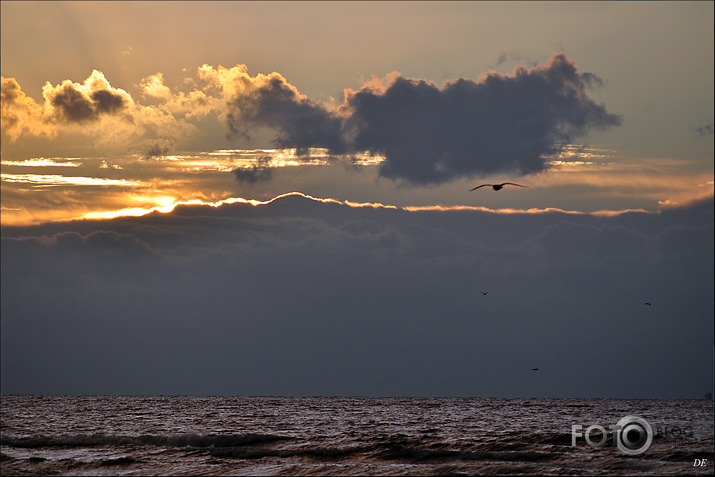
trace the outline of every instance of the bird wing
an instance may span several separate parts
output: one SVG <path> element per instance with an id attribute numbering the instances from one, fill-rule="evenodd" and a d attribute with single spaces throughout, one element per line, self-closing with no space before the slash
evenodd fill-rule
<path id="1" fill-rule="evenodd" d="M 528 188 L 528 186 L 518 184 L 509 182 L 506 182 L 501 184 L 502 186 L 507 185 L 512 185 L 520 187 Z"/>
<path id="2" fill-rule="evenodd" d="M 480 185 L 470 190 L 471 191 L 478 189 L 482 187 L 488 186 L 492 186 L 492 184 L 483 184 L 481 185 Z"/>

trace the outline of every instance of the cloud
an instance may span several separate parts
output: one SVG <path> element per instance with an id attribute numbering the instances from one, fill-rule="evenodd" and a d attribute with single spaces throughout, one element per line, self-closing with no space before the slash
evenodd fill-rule
<path id="1" fill-rule="evenodd" d="M 203 66 L 199 75 L 221 90 L 226 106 L 225 120 L 231 137 L 248 137 L 251 130 L 270 127 L 278 133 L 274 141 L 277 146 L 299 148 L 324 147 L 337 154 L 367 152 L 386 156 L 379 173 L 384 177 L 419 184 L 436 184 L 459 178 L 503 172 L 526 174 L 545 170 L 547 166 L 544 156 L 557 153 L 562 146 L 596 128 L 606 128 L 620 124 L 620 117 L 607 112 L 604 106 L 594 102 L 586 94 L 587 86 L 602 86 L 603 80 L 591 73 L 580 74 L 574 62 L 562 54 L 555 54 L 547 64 L 530 69 L 516 67 L 513 76 L 490 72 L 477 81 L 461 78 L 439 87 L 423 80 L 409 79 L 395 72 L 383 80 L 373 79 L 357 91 L 345 89 L 345 102 L 335 111 L 307 99 L 279 73 L 250 77 L 244 64 L 231 68 Z"/>
<path id="2" fill-rule="evenodd" d="M 122 89 L 112 87 L 102 72 L 95 70 L 82 84 L 66 80 L 56 86 L 47 81 L 42 90 L 44 103 L 39 104 L 33 99 L 25 95 L 14 78 L 3 78 L 3 132 L 13 142 L 23 135 L 43 136 L 54 139 L 67 133 L 77 134 L 96 140 L 89 147 L 101 148 L 106 152 L 108 147 L 122 148 L 126 153 L 127 144 L 135 144 L 142 141 L 142 137 L 147 131 L 146 122 L 141 120 L 141 111 L 134 102 L 130 94 Z M 86 142 L 82 147 L 87 147 Z"/>
<path id="3" fill-rule="evenodd" d="M 515 68 L 513 76 L 490 72 L 477 81 L 461 79 L 447 83 L 441 88 L 421 80 L 413 80 L 398 76 L 383 88 L 364 87 L 358 92 L 347 90 L 343 109 L 347 114 L 346 124 L 353 137 L 352 145 L 355 150 L 368 150 L 385 155 L 386 160 L 380 168 L 383 176 L 419 184 L 440 183 L 460 177 L 507 172 L 526 174 L 545 170 L 547 166 L 543 156 L 558 152 L 561 146 L 595 128 L 605 128 L 620 124 L 620 118 L 607 112 L 604 106 L 595 103 L 585 94 L 586 84 L 572 61 L 562 54 L 555 54 L 547 64 L 530 70 L 522 67 Z"/>
<path id="4" fill-rule="evenodd" d="M 82 147 L 95 147 L 103 152 L 134 153 L 141 151 L 167 152 L 165 146 L 157 150 L 157 144 L 169 142 L 185 143 L 202 134 L 195 123 L 222 106 L 221 98 L 211 98 L 203 90 L 180 91 L 174 92 L 164 84 L 161 72 L 141 80 L 140 89 L 149 104 L 138 104 L 127 91 L 112 86 L 101 71 L 94 70 L 83 83 L 76 83 L 68 79 L 56 85 L 46 82 L 42 92 L 44 102 L 40 104 L 24 94 L 14 78 L 2 78 L 2 107 L 3 135 L 13 142 L 23 135 L 46 136 L 52 138 L 68 133 L 94 139 L 89 145 L 86 140 Z"/>
<path id="5" fill-rule="evenodd" d="M 74 89 L 71 84 L 67 84 L 54 92 L 50 98 L 50 103 L 69 121 L 79 122 L 90 119 L 94 120 L 98 117 L 93 107 L 92 101 L 80 92 Z"/>
<path id="6" fill-rule="evenodd" d="M 149 159 L 151 158 L 164 156 L 168 154 L 172 149 L 172 144 L 170 140 L 166 139 L 162 139 L 156 141 L 150 146 L 145 155 L 145 158 Z"/>
<path id="7" fill-rule="evenodd" d="M 585 214 L 498 214 L 476 210 L 418 211 L 381 207 L 360 207 L 293 194 L 262 203 L 238 202 L 217 207 L 185 204 L 171 213 L 104 221 L 82 221 L 2 230 L 2 387 L 9 393 L 87 393 L 180 394 L 385 395 L 607 397 L 699 397 L 712 380 L 713 200 L 655 213 L 636 212 L 608 217 Z M 525 384 L 521 374 L 536 363 L 548 372 L 539 383 Z M 91 350 L 91 360 L 75 350 Z M 180 381 L 171 371 L 182 369 Z M 67 379 L 67 368 L 78 379 Z"/>
<path id="8" fill-rule="evenodd" d="M 2 180 L 9 183 L 19 183 L 28 184 L 46 187 L 63 186 L 126 186 L 128 187 L 141 185 L 141 181 L 122 179 L 99 178 L 82 176 L 68 176 L 53 174 L 2 174 Z"/>
<path id="9" fill-rule="evenodd" d="M 166 99 L 171 97 L 171 90 L 164 84 L 163 73 L 156 73 L 145 78 L 140 82 L 140 86 L 144 94 L 151 97 Z"/>
<path id="10" fill-rule="evenodd" d="M 312 148 L 325 148 L 333 155 L 368 153 L 386 158 L 380 166 L 380 176 L 413 184 L 437 184 L 466 177 L 499 173 L 525 174 L 543 171 L 548 167 L 546 156 L 558 153 L 563 146 L 595 129 L 619 126 L 621 119 L 587 97 L 586 88 L 604 83 L 596 74 L 579 72 L 574 61 L 561 54 L 556 54 L 544 65 L 529 70 L 518 66 L 510 76 L 491 71 L 477 80 L 462 78 L 445 83 L 441 87 L 423 80 L 407 78 L 396 72 L 364 84 L 359 90 L 346 89 L 344 102 L 339 106 L 319 104 L 306 97 L 279 72 L 250 76 L 244 64 L 229 68 L 204 65 L 195 70 L 197 78 L 188 78 L 183 90 L 173 90 L 165 85 L 161 72 L 145 77 L 138 85 L 146 104 L 139 104 L 123 89 L 112 87 L 101 71 L 95 70 L 82 84 L 66 80 L 55 87 L 48 82 L 43 88 L 44 106 L 23 95 L 15 79 L 4 80 L 3 124 L 7 123 L 8 136 L 15 139 L 26 129 L 48 127 L 60 130 L 66 127 L 98 139 L 97 144 L 154 151 L 157 141 L 170 140 L 175 148 L 212 140 L 213 126 L 224 122 L 228 140 L 251 141 L 252 135 L 273 132 L 272 145 L 297 149 L 299 157 Z M 250 181 L 268 177 L 260 169 L 236 176 Z M 27 125 L 20 126 L 19 117 L 33 117 Z M 206 144 L 206 150 L 224 145 Z"/>
<path id="11" fill-rule="evenodd" d="M 534 67 L 538 65 L 539 61 L 532 59 L 518 51 L 500 51 L 498 57 L 496 64 L 497 67 L 507 62 L 523 62 L 528 64 L 529 66 Z"/>
<path id="12" fill-rule="evenodd" d="M 43 119 L 43 108 L 32 98 L 27 96 L 21 89 L 19 83 L 13 78 L 1 77 L 1 84 L 2 132 L 10 141 L 14 142 L 24 133 L 37 136 L 42 135 L 53 138 L 56 133 L 55 129 Z"/>
<path id="13" fill-rule="evenodd" d="M 596 75 L 592 73 L 585 72 L 581 74 L 581 78 L 586 86 L 593 88 L 599 88 L 604 87 L 605 81 Z"/>
<path id="14" fill-rule="evenodd" d="M 328 112 L 325 108 L 312 102 L 302 94 L 279 73 L 275 72 L 268 75 L 260 74 L 251 78 L 244 64 L 228 69 L 221 66 L 217 70 L 205 64 L 199 71 L 202 78 L 209 80 L 221 89 L 227 108 L 225 116 L 230 137 L 240 137 L 247 138 L 253 129 L 263 127 L 271 128 L 279 132 L 273 141 L 280 147 L 292 147 L 303 149 L 314 147 L 326 147 L 337 152 L 344 152 L 347 148 L 341 132 L 341 119 Z"/>
<path id="15" fill-rule="evenodd" d="M 69 80 L 65 80 L 59 85 L 53 86 L 48 81 L 43 88 L 43 95 L 46 101 L 50 106 L 52 117 L 58 121 L 65 121 L 69 123 L 81 123 L 91 121 L 97 121 L 102 115 L 116 115 L 129 109 L 133 103 L 131 96 L 125 90 L 113 88 L 100 71 L 94 69 L 92 73 L 83 84 L 74 83 Z"/>
<path id="16" fill-rule="evenodd" d="M 220 97 L 209 93 L 197 87 L 193 78 L 186 78 L 188 84 L 194 88 L 187 91 L 173 91 L 165 85 L 163 74 L 159 72 L 141 80 L 139 86 L 144 97 L 152 101 L 159 101 L 160 105 L 147 106 L 143 108 L 149 111 L 156 110 L 168 115 L 175 120 L 188 119 L 200 119 L 223 108 Z M 202 69 L 198 68 L 200 75 Z"/>
<path id="17" fill-rule="evenodd" d="M 233 172 L 239 182 L 252 184 L 269 181 L 272 177 L 272 169 L 269 165 L 271 159 L 270 155 L 257 160 L 257 163 L 248 167 L 243 167 L 234 169 Z"/>

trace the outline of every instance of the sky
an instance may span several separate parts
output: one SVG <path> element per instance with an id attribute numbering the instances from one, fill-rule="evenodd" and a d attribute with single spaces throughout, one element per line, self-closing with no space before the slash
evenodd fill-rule
<path id="1" fill-rule="evenodd" d="M 2 305 L 2 393 L 316 395 L 696 398 L 713 389 L 713 274 L 714 40 L 713 2 L 1 2 L 2 141 L 1 155 Z M 517 183 L 497 191 L 479 184 Z"/>

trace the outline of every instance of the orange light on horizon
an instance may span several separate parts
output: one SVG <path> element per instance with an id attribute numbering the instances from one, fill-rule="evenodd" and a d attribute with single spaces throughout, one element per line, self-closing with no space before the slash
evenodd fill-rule
<path id="1" fill-rule="evenodd" d="M 492 208 L 480 206 L 458 205 L 398 206 L 376 202 L 356 202 L 331 198 L 319 198 L 300 192 L 290 192 L 279 195 L 267 200 L 247 199 L 239 197 L 231 197 L 214 201 L 200 199 L 178 200 L 170 196 L 146 197 L 136 197 L 137 200 L 152 202 L 156 204 L 145 207 L 131 207 L 109 210 L 97 210 L 82 212 L 75 210 L 52 210 L 36 213 L 18 208 L 2 207 L 2 226 L 30 226 L 50 222 L 82 220 L 104 220 L 125 217 L 139 217 L 156 212 L 164 214 L 172 212 L 180 205 L 219 207 L 225 205 L 238 203 L 254 206 L 266 205 L 289 196 L 299 196 L 313 201 L 343 205 L 353 208 L 365 208 L 399 210 L 415 213 L 433 211 L 443 212 L 454 211 L 475 211 L 493 214 L 540 214 L 557 213 L 573 215 L 614 216 L 630 213 L 658 214 L 660 210 L 651 211 L 640 208 L 631 208 L 619 210 L 600 210 L 585 212 L 554 207 L 521 209 L 517 208 Z M 661 201 L 661 209 L 687 204 L 688 202 Z"/>
<path id="2" fill-rule="evenodd" d="M 328 149 L 313 148 L 303 154 L 294 149 L 223 149 L 192 154 L 146 157 L 135 154 L 118 158 L 39 157 L 20 161 L 2 160 L 2 213 L 0 223 L 4 226 L 34 225 L 47 222 L 141 216 L 155 212 L 170 213 L 179 205 L 219 206 L 238 202 L 261 206 L 294 193 L 311 200 L 357 207 L 400 209 L 410 212 L 427 211 L 470 210 L 501 214 L 565 213 L 570 214 L 612 215 L 629 212 L 653 212 L 714 196 L 712 170 L 683 168 L 683 162 L 674 159 L 620 157 L 615 150 L 573 147 L 550 157 L 548 172 L 532 174 L 525 179 L 532 189 L 522 199 L 503 201 L 504 196 L 478 196 L 460 195 L 458 190 L 472 183 L 470 177 L 441 186 L 436 193 L 422 189 L 402 195 L 369 181 L 380 176 L 374 167 L 361 177 L 357 174 L 354 182 L 320 185 L 322 198 L 292 191 L 266 200 L 236 198 L 235 194 L 244 192 L 244 183 L 237 183 L 232 170 L 263 168 L 274 169 L 296 166 L 321 166 L 329 164 L 376 166 L 386 159 L 382 156 L 366 153 L 330 157 Z M 311 187 L 304 178 L 287 171 L 268 187 Z M 262 197 L 268 189 L 250 183 L 245 188 Z M 348 190 L 358 191 L 359 200 L 330 198 L 347 194 Z M 332 179 L 329 169 L 317 167 L 319 180 Z M 338 176 L 340 180 L 352 181 L 351 177 Z M 575 203 L 583 205 L 572 211 Z"/>

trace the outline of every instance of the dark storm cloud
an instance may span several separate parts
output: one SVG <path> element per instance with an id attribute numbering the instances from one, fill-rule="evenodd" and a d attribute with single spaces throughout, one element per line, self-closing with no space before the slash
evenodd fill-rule
<path id="1" fill-rule="evenodd" d="M 114 93 L 108 90 L 100 90 L 92 92 L 89 96 L 78 90 L 72 83 L 66 82 L 50 96 L 50 102 L 55 109 L 59 112 L 61 116 L 69 122 L 80 122 L 97 120 L 103 114 L 115 114 L 122 109 L 127 106 L 126 102 L 123 96 Z"/>
<path id="2" fill-rule="evenodd" d="M 88 120 L 94 120 L 98 117 L 94 107 L 92 101 L 79 91 L 75 89 L 72 84 L 66 83 L 51 97 L 50 102 L 60 113 L 66 119 L 71 122 L 80 122 Z"/>
<path id="3" fill-rule="evenodd" d="M 294 88 L 288 84 L 282 76 L 275 74 L 251 88 L 249 94 L 239 94 L 228 103 L 227 123 L 231 136 L 247 136 L 252 127 L 270 127 L 280 131 L 275 142 L 282 147 L 308 148 L 313 147 L 326 147 L 339 152 L 345 151 L 346 145 L 340 132 L 341 126 L 340 120 L 330 114 L 323 108 L 300 96 Z"/>
<path id="4" fill-rule="evenodd" d="M 2 230 L 2 389 L 9 393 L 42 393 L 362 395 L 613 397 L 699 397 L 712 386 L 713 199 L 657 213 L 632 213 L 611 217 L 557 213 L 529 214 L 496 214 L 465 210 L 408 212 L 400 209 L 354 207 L 289 195 L 265 205 L 180 206 L 172 213 L 104 221 L 89 221 Z M 543 372 L 538 383 L 522 379 L 535 362 Z"/>
<path id="5" fill-rule="evenodd" d="M 112 88 L 102 73 L 94 69 L 89 78 L 82 84 L 76 83 L 66 80 L 59 85 L 53 86 L 48 82 L 43 89 L 43 95 L 48 103 L 53 107 L 56 117 L 70 123 L 80 123 L 97 120 L 104 115 L 110 116 L 119 114 L 130 106 L 131 98 L 124 90 Z"/>
<path id="6" fill-rule="evenodd" d="M 459 177 L 510 171 L 523 174 L 543 171 L 546 167 L 544 156 L 556 152 L 559 146 L 587 133 L 591 128 L 605 128 L 620 124 L 620 118 L 607 112 L 604 106 L 593 102 L 585 93 L 586 85 L 573 62 L 561 54 L 556 54 L 546 65 L 529 70 L 517 68 L 513 77 L 492 73 L 478 82 L 467 79 L 461 79 L 448 83 L 441 88 L 426 82 L 399 77 L 383 91 L 365 88 L 347 97 L 346 108 L 349 113 L 348 126 L 354 134 L 353 147 L 358 150 L 368 150 L 386 155 L 381 172 L 384 177 L 403 178 L 418 184 L 440 183 Z"/>
<path id="7" fill-rule="evenodd" d="M 97 114 L 107 113 L 108 114 L 113 114 L 127 105 L 123 97 L 108 90 L 99 90 L 91 93 L 90 97 L 93 103 L 93 107 Z"/>
<path id="8" fill-rule="evenodd" d="M 247 80 L 244 73 L 241 79 L 252 87 L 242 87 L 228 103 L 227 123 L 231 135 L 246 135 L 251 128 L 259 126 L 276 128 L 278 132 L 276 143 L 282 147 L 325 147 L 336 153 L 367 151 L 385 156 L 380 172 L 382 176 L 418 184 L 436 184 L 458 178 L 505 172 L 524 174 L 542 171 L 547 167 L 544 156 L 557 152 L 560 146 L 588 133 L 593 128 L 605 128 L 621 124 L 619 116 L 607 112 L 604 106 L 596 103 L 586 95 L 587 86 L 602 85 L 602 80 L 592 73 L 579 74 L 574 62 L 562 54 L 555 54 L 547 64 L 528 70 L 522 67 L 516 68 L 513 77 L 492 72 L 478 81 L 461 78 L 439 87 L 425 81 L 396 76 L 385 84 L 368 83 L 359 91 L 346 90 L 345 103 L 333 113 L 303 97 L 279 74 Z"/>

